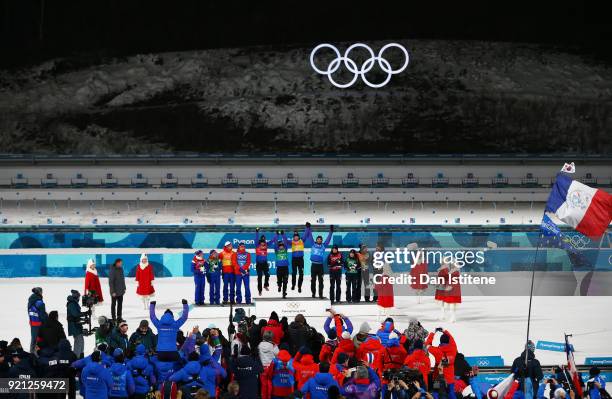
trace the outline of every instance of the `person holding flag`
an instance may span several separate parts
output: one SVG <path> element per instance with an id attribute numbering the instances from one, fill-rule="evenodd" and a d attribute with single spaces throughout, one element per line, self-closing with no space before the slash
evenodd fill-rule
<path id="1" fill-rule="evenodd" d="M 573 354 L 574 350 L 573 345 L 570 344 L 568 338 L 572 336 L 565 333 L 565 349 L 567 360 L 567 370 L 563 370 L 570 375 L 566 376 L 567 382 L 572 384 L 571 385 L 579 397 L 583 397 L 582 381 L 577 370 Z"/>

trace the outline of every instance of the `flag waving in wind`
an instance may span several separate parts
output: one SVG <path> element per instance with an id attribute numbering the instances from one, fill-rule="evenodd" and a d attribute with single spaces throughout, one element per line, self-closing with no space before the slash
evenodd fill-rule
<path id="1" fill-rule="evenodd" d="M 608 227 L 612 219 L 612 195 L 602 190 L 590 187 L 572 179 L 568 174 L 562 172 L 558 173 L 547 202 L 545 211 L 554 213 L 558 218 L 579 232 L 591 238 L 597 238 L 601 237 Z"/>
<path id="2" fill-rule="evenodd" d="M 573 352 L 574 352 L 573 346 L 569 344 L 568 336 L 566 334 L 565 341 L 565 349 L 567 357 L 568 369 L 572 382 L 577 394 L 582 397 L 583 393 L 580 379 L 574 360 Z"/>

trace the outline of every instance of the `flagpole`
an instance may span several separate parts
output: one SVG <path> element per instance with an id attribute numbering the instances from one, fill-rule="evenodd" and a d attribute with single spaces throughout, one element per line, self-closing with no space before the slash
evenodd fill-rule
<path id="1" fill-rule="evenodd" d="M 529 351 L 527 346 L 529 342 L 530 330 L 530 325 L 532 305 L 534 284 L 535 278 L 535 268 L 541 243 L 543 238 L 543 234 L 540 229 L 540 233 L 538 241 L 532 266 L 531 285 L 530 289 L 529 306 L 528 311 L 527 330 L 526 334 L 525 355 L 525 368 L 528 364 L 528 353 Z"/>

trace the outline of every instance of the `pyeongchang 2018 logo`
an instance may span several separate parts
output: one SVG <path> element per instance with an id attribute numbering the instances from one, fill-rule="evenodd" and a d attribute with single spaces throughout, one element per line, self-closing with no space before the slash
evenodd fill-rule
<path id="1" fill-rule="evenodd" d="M 372 88 L 380 88 L 388 84 L 393 75 L 399 74 L 405 70 L 409 63 L 409 54 L 405 47 L 397 43 L 389 43 L 382 47 L 376 55 L 373 49 L 367 45 L 362 43 L 357 43 L 350 46 L 341 54 L 338 48 L 327 43 L 317 45 L 310 54 L 310 63 L 315 72 L 322 75 L 327 76 L 328 80 L 335 86 L 339 88 L 347 88 L 353 86 L 359 78 L 368 86 Z M 397 68 L 393 68 L 388 60 L 383 56 L 386 50 L 397 47 L 403 54 L 403 64 Z M 323 49 L 329 49 L 334 53 L 335 57 L 326 67 L 322 69 L 317 66 L 315 59 Z M 374 83 L 369 80 L 367 75 L 374 67 L 376 63 L 383 72 L 386 73 L 386 77 L 382 82 Z M 362 62 L 360 66 L 350 56 L 351 52 L 359 48 L 364 49 L 369 53 L 369 58 Z M 333 76 L 336 72 L 340 72 L 342 67 L 354 75 L 347 83 L 339 83 Z"/>

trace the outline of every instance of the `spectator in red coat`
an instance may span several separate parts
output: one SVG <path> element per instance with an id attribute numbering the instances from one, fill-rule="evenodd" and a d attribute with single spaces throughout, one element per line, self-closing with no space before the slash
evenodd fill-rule
<path id="1" fill-rule="evenodd" d="M 314 359 L 310 351 L 307 347 L 302 347 L 296 354 L 294 358 L 293 365 L 295 372 L 295 377 L 297 384 L 297 388 L 301 389 L 306 382 L 311 378 L 315 376 L 319 371 L 319 365 L 314 362 Z"/>
<path id="2" fill-rule="evenodd" d="M 273 333 L 273 337 L 272 342 L 279 346 L 281 341 L 284 336 L 283 328 L 279 321 L 278 314 L 274 310 L 271 314 L 267 325 L 261 329 L 262 338 L 265 331 L 270 331 Z"/>
<path id="3" fill-rule="evenodd" d="M 337 363 L 338 356 L 343 353 L 351 357 L 355 357 L 356 353 L 356 348 L 347 330 L 342 333 L 342 338 L 340 339 L 331 361 L 332 364 Z"/>
<path id="4" fill-rule="evenodd" d="M 433 379 L 437 376 L 437 370 L 439 366 L 442 368 L 443 375 L 445 380 L 448 385 L 450 399 L 455 399 L 454 388 L 455 377 L 454 364 L 457 353 L 457 348 L 455 340 L 448 331 L 437 327 L 436 332 L 441 332 L 439 347 L 432 345 L 435 332 L 434 332 L 430 333 L 425 343 L 429 353 L 434 356 L 436 362 Z"/>
<path id="5" fill-rule="evenodd" d="M 423 349 L 423 341 L 417 339 L 413 344 L 414 349 L 412 353 L 408 355 L 404 361 L 404 363 L 408 368 L 420 370 L 419 371 L 422 375 L 425 387 L 429 386 L 428 385 L 428 375 L 431 368 L 431 363 L 428 355 Z"/>

